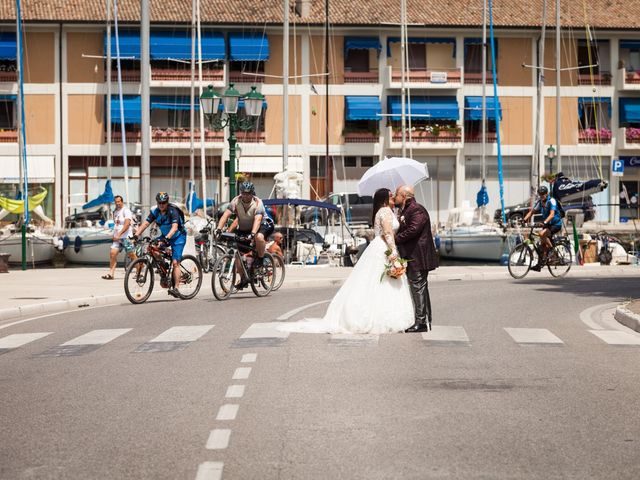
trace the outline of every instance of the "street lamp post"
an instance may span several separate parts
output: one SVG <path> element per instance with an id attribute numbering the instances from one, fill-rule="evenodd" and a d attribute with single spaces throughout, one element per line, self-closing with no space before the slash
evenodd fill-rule
<path id="1" fill-rule="evenodd" d="M 555 157 L 556 153 L 556 151 L 552 144 L 550 145 L 547 150 L 547 157 L 549 158 L 550 162 L 550 174 L 553 174 L 553 161 Z"/>
<path id="2" fill-rule="evenodd" d="M 252 86 L 250 92 L 244 97 L 234 88 L 234 84 L 230 84 L 228 89 L 221 96 L 213 90 L 213 86 L 209 85 L 207 90 L 202 93 L 200 100 L 204 115 L 215 130 L 221 130 L 229 126 L 229 164 L 230 200 L 236 196 L 236 163 L 240 148 L 237 146 L 236 131 L 249 131 L 255 128 L 256 122 L 262 112 L 264 96 L 256 91 L 256 87 Z M 245 111 L 247 116 L 239 119 L 237 113 L 240 98 L 244 98 Z M 224 109 L 220 111 L 220 100 Z"/>

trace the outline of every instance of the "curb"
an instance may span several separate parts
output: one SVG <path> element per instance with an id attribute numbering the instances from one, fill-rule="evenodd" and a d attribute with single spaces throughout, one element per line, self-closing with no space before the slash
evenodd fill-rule
<path id="1" fill-rule="evenodd" d="M 617 307 L 615 312 L 614 317 L 618 322 L 627 327 L 637 332 L 640 332 L 640 315 L 634 313 L 627 309 L 626 306 L 629 303 L 625 303 L 625 304 Z"/>

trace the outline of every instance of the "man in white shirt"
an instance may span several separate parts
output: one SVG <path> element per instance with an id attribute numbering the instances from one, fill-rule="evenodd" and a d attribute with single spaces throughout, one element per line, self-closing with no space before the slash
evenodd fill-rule
<path id="1" fill-rule="evenodd" d="M 118 195 L 113 198 L 116 206 L 113 214 L 114 222 L 114 231 L 113 242 L 110 251 L 110 272 L 102 277 L 103 279 L 110 280 L 114 279 L 115 270 L 117 263 L 117 256 L 120 251 L 124 249 L 126 253 L 132 260 L 136 260 L 136 256 L 133 245 L 129 239 L 132 233 L 133 217 L 131 210 L 126 207 L 121 196 Z"/>

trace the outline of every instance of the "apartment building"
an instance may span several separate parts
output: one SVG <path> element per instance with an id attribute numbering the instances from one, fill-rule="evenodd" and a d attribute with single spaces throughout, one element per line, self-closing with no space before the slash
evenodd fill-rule
<path id="1" fill-rule="evenodd" d="M 150 37 L 151 71 L 151 130 L 150 171 L 141 171 L 140 34 L 136 11 L 125 10 L 119 30 L 123 110 L 118 96 L 117 61 L 112 61 L 110 143 L 107 137 L 107 48 L 115 58 L 115 31 L 107 44 L 103 2 L 86 2 L 86 11 L 70 11 L 62 1 L 50 10 L 26 10 L 24 48 L 26 133 L 30 184 L 45 186 L 49 192 L 44 209 L 57 223 L 103 190 L 106 179 L 111 178 L 115 193 L 124 193 L 124 153 L 128 164 L 129 201 L 150 204 L 140 196 L 141 180 L 148 174 L 152 192 L 167 190 L 178 202 L 187 196 L 191 154 L 189 113 L 191 38 L 189 12 L 176 13 L 183 2 L 167 2 L 166 12 L 153 11 Z M 345 1 L 335 1 L 329 40 L 329 77 L 324 76 L 325 43 L 321 3 L 310 2 L 311 11 L 293 13 L 290 42 L 288 108 L 289 168 L 304 174 L 304 196 L 315 199 L 331 192 L 353 192 L 363 172 L 384 157 L 402 154 L 400 28 L 365 10 L 358 16 Z M 611 187 L 594 197 L 599 221 L 616 223 L 637 217 L 637 200 L 640 189 L 640 37 L 632 24 L 618 25 L 613 17 L 602 14 L 595 21 L 594 41 L 587 42 L 584 30 L 575 25 L 562 36 L 561 112 L 562 172 L 576 179 L 604 177 Z M 407 155 L 426 163 L 431 177 L 417 192 L 437 222 L 445 222 L 448 209 L 474 201 L 481 182 L 482 48 L 479 12 L 444 21 L 437 12 L 410 12 L 407 76 Z M 270 6 L 260 18 L 242 12 L 239 2 L 228 2 L 202 21 L 203 82 L 223 91 L 231 82 L 243 94 L 254 84 L 266 98 L 262 116 L 251 131 L 237 133 L 242 152 L 236 170 L 249 174 L 263 197 L 271 193 L 274 175 L 283 169 L 282 21 Z M 536 73 L 540 31 L 536 11 L 515 21 L 504 9 L 496 17 L 495 68 L 498 86 L 498 110 L 493 102 L 491 54 L 488 61 L 486 165 L 491 208 L 499 206 L 497 164 L 497 118 L 504 169 L 506 204 L 521 202 L 528 195 L 535 144 L 537 105 Z M 18 173 L 15 30 L 9 11 L 0 10 L 0 161 L 0 195 L 16 195 Z M 229 197 L 225 163 L 228 159 L 227 133 L 205 126 L 207 195 L 223 202 Z M 558 170 L 556 137 L 555 74 L 547 70 L 541 110 L 544 162 L 538 174 Z M 543 67 L 554 69 L 554 37 L 547 35 Z M 196 114 L 195 180 L 200 193 L 200 139 Z M 610 176 L 613 159 L 624 160 L 624 176 Z M 112 168 L 108 170 L 107 155 L 112 152 Z M 328 83 L 328 134 L 326 128 Z"/>

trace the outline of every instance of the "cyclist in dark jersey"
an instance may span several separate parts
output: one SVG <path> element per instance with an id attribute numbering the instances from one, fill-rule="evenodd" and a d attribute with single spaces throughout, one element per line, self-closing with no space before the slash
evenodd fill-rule
<path id="1" fill-rule="evenodd" d="M 524 223 L 527 223 L 534 213 L 541 213 L 543 217 L 543 228 L 540 234 L 541 242 L 541 246 L 543 254 L 538 263 L 533 269 L 540 270 L 546 261 L 547 253 L 553 246 L 551 240 L 552 236 L 561 230 L 563 225 L 562 220 L 556 199 L 549 196 L 549 189 L 545 186 L 539 186 L 538 191 L 539 199 L 536 203 L 524 217 Z"/>

